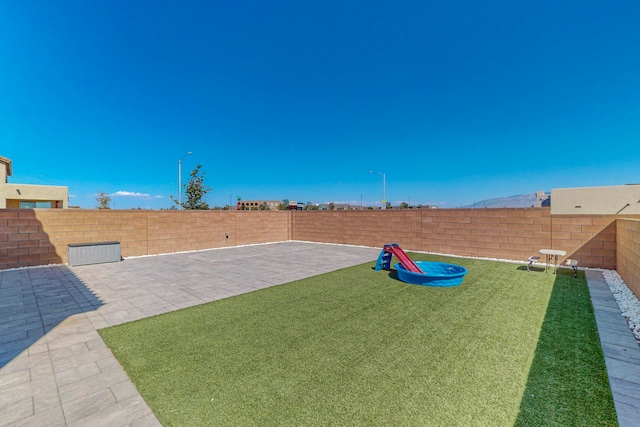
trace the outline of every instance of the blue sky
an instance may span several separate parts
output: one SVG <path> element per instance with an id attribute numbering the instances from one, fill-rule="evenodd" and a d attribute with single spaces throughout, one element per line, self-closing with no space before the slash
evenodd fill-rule
<path id="1" fill-rule="evenodd" d="M 380 204 L 383 178 L 369 170 L 386 173 L 387 201 L 454 207 L 485 199 L 559 188 L 640 183 L 640 2 L 634 1 L 325 1 L 321 2 L 287 1 L 37 1 L 0 1 L 0 155 L 12 159 L 14 172 L 9 182 L 68 186 L 72 205 L 94 208 L 96 192 L 111 192 L 116 208 L 169 208 L 178 188 L 178 160 L 189 150 L 183 164 L 183 183 L 191 169 L 201 163 L 210 190 L 208 204 L 223 206 L 232 198 L 263 199 Z"/>

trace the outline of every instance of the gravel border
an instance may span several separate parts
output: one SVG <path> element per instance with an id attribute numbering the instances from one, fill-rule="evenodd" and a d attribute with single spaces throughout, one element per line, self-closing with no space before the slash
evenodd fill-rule
<path id="1" fill-rule="evenodd" d="M 640 344 L 640 301 L 636 295 L 632 292 L 619 274 L 614 270 L 602 270 L 603 275 L 619 306 L 623 316 L 626 320 L 637 342 Z"/>

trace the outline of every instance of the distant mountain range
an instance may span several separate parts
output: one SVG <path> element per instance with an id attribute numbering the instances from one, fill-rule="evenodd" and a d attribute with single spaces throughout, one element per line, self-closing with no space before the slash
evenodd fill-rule
<path id="1" fill-rule="evenodd" d="M 519 208 L 532 207 L 536 202 L 537 195 L 535 194 L 517 195 L 506 197 L 489 199 L 473 203 L 469 205 L 463 206 L 463 208 Z"/>

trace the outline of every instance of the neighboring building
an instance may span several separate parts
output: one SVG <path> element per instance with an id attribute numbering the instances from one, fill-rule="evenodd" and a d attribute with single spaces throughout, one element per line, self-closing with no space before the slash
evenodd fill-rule
<path id="1" fill-rule="evenodd" d="M 294 200 L 283 199 L 283 204 L 286 210 L 304 210 L 306 205 L 302 202 L 298 202 Z"/>
<path id="2" fill-rule="evenodd" d="M 553 202 L 551 206 L 551 214 L 582 214 L 586 215 L 601 214 L 605 215 L 616 214 L 640 214 L 640 184 L 633 184 L 631 185 L 556 189 L 552 189 L 551 196 Z"/>
<path id="3" fill-rule="evenodd" d="M 543 191 L 539 191 L 535 193 L 535 197 L 536 199 L 533 207 L 549 207 L 550 205 L 551 199 L 551 195 L 547 194 Z"/>
<path id="4" fill-rule="evenodd" d="M 351 208 L 350 204 L 346 203 L 335 203 L 334 205 L 334 209 L 337 210 L 348 210 Z"/>
<path id="5" fill-rule="evenodd" d="M 341 203 L 334 203 L 330 202 L 332 203 L 325 203 L 319 204 L 317 205 L 319 210 L 332 210 L 331 205 L 333 206 L 333 210 L 346 210 L 355 209 L 355 207 L 353 207 L 349 204 Z M 358 205 L 357 209 L 360 209 L 360 206 Z"/>
<path id="6" fill-rule="evenodd" d="M 28 184 L 8 184 L 8 177 L 12 175 L 12 163 L 10 159 L 0 156 L 0 208 L 23 208 L 27 209 L 42 208 L 67 208 L 68 204 L 68 187 L 64 186 L 30 185 Z"/>
<path id="7" fill-rule="evenodd" d="M 272 200 L 240 200 L 237 204 L 237 210 L 259 210 L 261 205 L 266 204 L 269 210 L 277 210 L 281 202 Z"/>

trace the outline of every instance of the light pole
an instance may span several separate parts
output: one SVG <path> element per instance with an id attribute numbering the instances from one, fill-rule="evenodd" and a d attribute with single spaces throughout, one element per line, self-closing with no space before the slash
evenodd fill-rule
<path id="1" fill-rule="evenodd" d="M 178 162 L 178 201 L 180 208 L 180 210 L 183 210 L 182 201 L 182 192 L 181 185 L 182 187 L 181 180 L 181 172 L 182 162 L 187 155 L 191 155 L 193 153 L 189 151 L 185 154 L 182 157 Z"/>
<path id="2" fill-rule="evenodd" d="M 386 209 L 386 174 L 376 171 L 371 170 L 370 173 L 376 173 L 382 176 L 383 178 L 383 192 L 382 209 Z"/>

